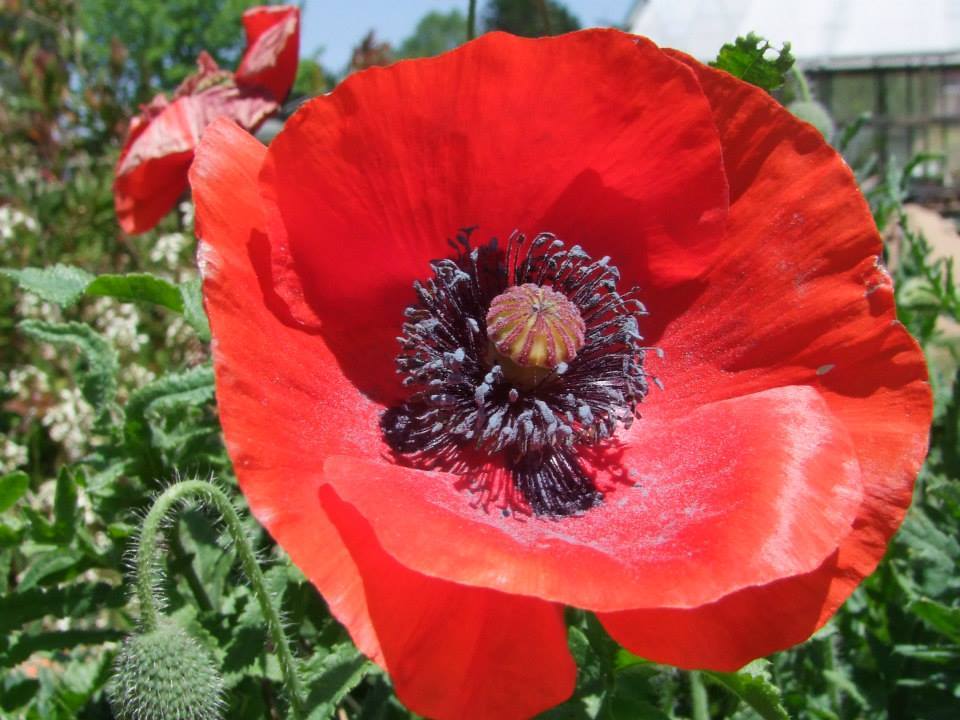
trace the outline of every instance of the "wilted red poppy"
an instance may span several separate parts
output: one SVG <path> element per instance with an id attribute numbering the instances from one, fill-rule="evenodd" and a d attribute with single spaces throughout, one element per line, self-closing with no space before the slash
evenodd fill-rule
<path id="1" fill-rule="evenodd" d="M 248 45 L 236 72 L 222 71 L 210 55 L 203 51 L 198 59 L 198 70 L 178 87 L 171 102 L 160 93 L 132 120 L 115 171 L 114 194 L 116 214 L 124 231 L 133 235 L 152 229 L 174 205 L 187 186 L 187 172 L 203 130 L 217 117 L 226 116 L 251 132 L 280 107 L 295 79 L 299 44 L 299 9 L 291 6 L 252 7 L 242 15 Z"/>
<path id="2" fill-rule="evenodd" d="M 576 680 L 561 611 L 565 604 L 594 611 L 615 639 L 640 656 L 689 668 L 729 669 L 807 638 L 875 567 L 910 502 L 912 485 L 926 449 L 931 402 L 922 353 L 895 317 L 890 279 L 878 263 L 881 241 L 850 171 L 814 128 L 795 119 L 765 93 L 725 74 L 617 31 L 586 31 L 539 41 L 492 33 L 444 56 L 359 73 L 297 112 L 268 149 L 226 121 L 206 131 L 192 173 L 222 425 L 241 486 L 254 513 L 314 583 L 362 650 L 388 670 L 402 701 L 429 717 L 526 717 L 568 698 Z"/>

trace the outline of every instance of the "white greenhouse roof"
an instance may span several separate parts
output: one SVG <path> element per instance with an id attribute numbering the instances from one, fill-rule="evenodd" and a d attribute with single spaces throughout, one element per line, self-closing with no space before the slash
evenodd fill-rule
<path id="1" fill-rule="evenodd" d="M 805 66 L 859 67 L 881 65 L 960 64 L 960 0 L 804 0 L 800 1 L 758 0 L 638 0 L 628 16 L 627 25 L 631 32 L 649 37 L 660 45 L 680 49 L 702 60 L 713 60 L 722 45 L 753 30 L 777 47 L 784 41 L 791 42 L 794 55 Z"/>

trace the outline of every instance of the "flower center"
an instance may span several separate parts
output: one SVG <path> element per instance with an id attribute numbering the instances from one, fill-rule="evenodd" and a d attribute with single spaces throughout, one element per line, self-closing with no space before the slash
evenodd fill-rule
<path id="1" fill-rule="evenodd" d="M 486 317 L 486 331 L 491 344 L 492 353 L 489 359 L 491 363 L 499 363 L 507 379 L 530 390 L 559 365 L 569 363 L 583 346 L 585 325 L 576 306 L 562 294 L 547 287 L 527 283 L 509 287 L 491 301 Z"/>
<path id="2" fill-rule="evenodd" d="M 495 242 L 471 249 L 469 229 L 458 235 L 457 258 L 431 262 L 434 278 L 413 284 L 419 301 L 406 309 L 397 367 L 412 395 L 382 415 L 381 428 L 392 450 L 427 468 L 441 467 L 464 474 L 471 486 L 489 499 L 501 492 L 485 479 L 490 473 L 470 471 L 478 456 L 484 465 L 501 464 L 511 478 L 504 506 L 555 517 L 582 513 L 602 501 L 603 495 L 583 468 L 581 455 L 584 448 L 611 439 L 619 425 L 629 429 L 648 390 L 638 319 L 646 312 L 633 296 L 638 288 L 618 293 L 619 271 L 605 258 L 595 261 L 577 245 L 568 249 L 553 235 L 542 233 L 529 242 L 516 232 L 502 250 Z"/>

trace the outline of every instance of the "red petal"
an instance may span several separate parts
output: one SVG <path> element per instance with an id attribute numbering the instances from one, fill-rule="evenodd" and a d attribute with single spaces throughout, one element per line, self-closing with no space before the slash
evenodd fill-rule
<path id="1" fill-rule="evenodd" d="M 368 607 L 391 679 L 401 700 L 416 713 L 439 719 L 448 718 L 505 719 L 530 717 L 567 699 L 573 691 L 577 669 L 568 650 L 562 608 L 539 599 L 514 596 L 480 588 L 472 588 L 418 574 L 395 560 L 381 548 L 368 523 L 349 505 L 341 501 L 328 487 L 321 490 L 324 504 L 363 575 Z M 432 538 L 436 543 L 457 543 L 456 537 Z M 391 497 L 396 490 L 381 488 L 381 495 Z"/>
<path id="2" fill-rule="evenodd" d="M 681 405 L 788 383 L 806 382 L 818 388 L 834 417 L 845 426 L 853 442 L 863 481 L 864 500 L 837 556 L 812 573 L 735 593 L 709 605 L 685 611 L 651 609 L 605 617 L 603 622 L 620 641 L 637 654 L 688 667 L 734 668 L 758 656 L 800 642 L 825 623 L 861 580 L 875 568 L 909 505 L 913 483 L 926 452 L 932 404 L 923 357 L 913 338 L 895 320 L 891 282 L 876 260 L 882 246 L 868 209 L 847 166 L 813 129 L 797 120 L 763 92 L 677 54 L 696 71 L 713 108 L 723 144 L 732 197 L 727 254 L 702 281 L 698 297 L 652 299 L 653 312 L 668 311 L 672 301 L 683 308 L 658 343 L 668 358 L 660 370 L 667 392 L 649 398 L 654 403 Z"/>
<path id="3" fill-rule="evenodd" d="M 187 186 L 186 173 L 192 159 L 196 138 L 191 114 L 192 106 L 189 98 L 181 98 L 156 110 L 156 105 L 145 111 L 146 121 L 139 118 L 134 120 L 117 165 L 114 186 L 115 209 L 122 228 L 129 234 L 144 232 L 154 226 L 174 205 Z"/>
<path id="4" fill-rule="evenodd" d="M 299 48 L 299 9 L 291 6 L 266 6 L 248 9 L 242 17 L 247 37 L 247 48 L 235 74 L 238 86 L 266 90 L 271 98 L 279 102 L 284 99 L 292 86 L 296 76 Z"/>
<path id="5" fill-rule="evenodd" d="M 181 97 L 166 106 L 150 120 L 133 124 L 117 166 L 114 187 L 116 212 L 122 228 L 129 234 L 143 233 L 155 226 L 164 215 L 171 210 L 187 187 L 187 172 L 192 161 L 194 149 L 205 127 L 217 117 L 224 116 L 232 118 L 248 129 L 254 129 L 267 116 L 276 110 L 276 103 L 261 96 L 244 96 L 238 88 L 230 86 L 217 86 L 195 95 Z"/>
<path id="6" fill-rule="evenodd" d="M 718 143 L 707 105 L 692 73 L 651 46 L 614 31 L 586 31 L 557 38 L 530 40 L 493 32 L 449 54 L 355 74 L 330 94 L 311 101 L 295 114 L 270 147 L 262 178 L 274 247 L 289 245 L 304 293 L 324 323 L 324 334 L 347 366 L 359 355 L 373 353 L 367 372 L 347 370 L 369 394 L 371 378 L 393 377 L 392 356 L 403 307 L 413 301 L 412 281 L 429 276 L 428 260 L 451 254 L 446 242 L 461 227 L 479 224 L 478 239 L 505 238 L 516 227 L 528 233 L 549 230 L 597 255 L 610 254 L 629 279 L 664 286 L 701 274 L 722 230 L 727 196 Z"/>
<path id="7" fill-rule="evenodd" d="M 269 262 L 256 179 L 266 149 L 231 122 L 220 119 L 206 130 L 190 174 L 194 194 L 206 309 L 210 317 L 220 417 L 237 476 L 252 511 L 323 594 L 335 616 L 346 625 L 358 646 L 369 655 L 380 658 L 376 635 L 369 621 L 362 583 L 355 564 L 323 510 L 317 494 L 322 459 L 329 453 L 347 452 L 374 458 L 381 447 L 376 409 L 343 380 L 322 339 L 286 325 L 270 311 L 270 287 L 265 282 Z"/>
<path id="8" fill-rule="evenodd" d="M 383 548 L 406 566 L 428 575 L 596 610 L 609 611 L 652 606 L 695 607 L 743 588 L 814 570 L 835 548 L 848 529 L 860 501 L 859 472 L 846 430 L 831 417 L 819 395 L 808 387 L 789 387 L 709 404 L 682 414 L 648 413 L 624 439 L 624 447 L 604 460 L 605 472 L 616 472 L 621 486 L 609 494 L 602 505 L 583 516 L 562 519 L 505 517 L 474 507 L 449 474 L 425 472 L 352 457 L 330 457 L 324 466 L 324 477 L 342 499 L 354 505 L 370 523 Z"/>
<path id="9" fill-rule="evenodd" d="M 612 637 L 629 650 L 650 660 L 690 669 L 709 669 L 728 672 L 736 670 L 751 660 L 806 640 L 818 621 L 821 606 L 829 591 L 829 575 L 837 570 L 837 556 L 835 552 L 821 567 L 811 573 L 740 591 L 713 603 L 691 609 L 663 608 L 597 614 Z"/>

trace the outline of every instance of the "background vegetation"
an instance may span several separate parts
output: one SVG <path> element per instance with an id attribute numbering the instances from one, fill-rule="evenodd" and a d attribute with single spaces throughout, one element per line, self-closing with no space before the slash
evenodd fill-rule
<path id="1" fill-rule="evenodd" d="M 127 119 L 156 91 L 170 90 L 190 71 L 201 48 L 231 68 L 243 44 L 238 17 L 248 2 L 185 0 L 31 0 L 1 0 L 0 19 L 0 267 L 0 384 L 0 717 L 47 719 L 112 717 L 104 692 L 120 640 L 136 626 L 127 558 L 135 534 L 154 496 L 179 477 L 213 478 L 242 507 L 217 423 L 206 330 L 193 261 L 192 205 L 186 201 L 154 231 L 134 239 L 120 234 L 112 209 L 111 174 Z M 580 668 L 576 697 L 545 718 L 650 718 L 953 719 L 960 705 L 960 443 L 960 387 L 956 376 L 959 299 L 950 262 L 933 259 L 926 241 L 908 227 L 903 205 L 909 194 L 910 165 L 888 157 L 881 177 L 874 159 L 857 168 L 891 252 L 900 317 L 927 349 L 936 401 L 932 451 L 918 482 L 915 502 L 885 561 L 828 626 L 805 645 L 753 664 L 739 674 L 690 674 L 644 661 L 618 648 L 588 613 L 569 611 L 569 641 Z M 288 707 L 274 645 L 267 638 L 262 611 L 215 514 L 189 505 L 167 526 L 162 585 L 168 612 L 212 654 L 226 684 L 227 718 L 283 718 Z M 410 717 L 394 697 L 387 677 L 357 653 L 316 592 L 244 511 L 241 521 L 266 570 L 266 588 L 283 609 L 299 659 L 311 718 L 337 717 L 364 720 Z M 464 15 L 432 13 L 396 49 L 371 41 L 354 66 L 440 52 L 463 40 Z M 524 34 L 564 31 L 578 23 L 559 3 L 497 0 L 481 5 L 482 28 L 503 27 Z M 339 78 L 313 59 L 304 61 L 291 102 L 327 89 Z M 831 139 L 841 150 L 857 135 L 855 122 L 839 129 Z"/>

